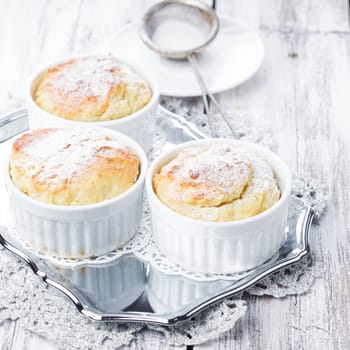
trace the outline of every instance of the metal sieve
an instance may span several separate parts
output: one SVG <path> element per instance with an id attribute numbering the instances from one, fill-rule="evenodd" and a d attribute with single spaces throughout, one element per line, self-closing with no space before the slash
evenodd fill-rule
<path id="1" fill-rule="evenodd" d="M 219 29 L 219 20 L 214 10 L 206 4 L 198 0 L 164 0 L 148 9 L 143 18 L 140 33 L 141 38 L 148 47 L 162 56 L 166 58 L 174 59 L 178 60 L 187 59 L 190 63 L 201 90 L 203 99 L 205 112 L 208 116 L 210 130 L 213 136 L 213 127 L 209 112 L 209 99 L 213 103 L 220 115 L 227 125 L 233 136 L 236 135 L 228 121 L 221 107 L 213 95 L 206 86 L 198 66 L 196 55 L 204 48 L 213 41 L 217 34 Z"/>

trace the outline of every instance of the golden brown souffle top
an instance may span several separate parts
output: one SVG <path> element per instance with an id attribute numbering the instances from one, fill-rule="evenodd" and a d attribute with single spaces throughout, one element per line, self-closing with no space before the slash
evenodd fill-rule
<path id="1" fill-rule="evenodd" d="M 229 144 L 214 144 L 209 146 L 193 147 L 182 150 L 173 160 L 163 166 L 153 177 L 153 186 L 156 194 L 161 201 L 171 209 L 182 215 L 200 220 L 218 222 L 234 221 L 254 216 L 266 210 L 275 204 L 280 199 L 280 191 L 272 169 L 268 162 L 244 148 L 233 146 Z"/>
<path id="2" fill-rule="evenodd" d="M 122 118 L 130 115 L 144 107 L 152 99 L 152 92 L 146 81 L 132 69 L 112 55 L 95 55 L 78 58 L 56 65 L 45 72 L 33 96 L 36 104 L 42 109 L 49 113 L 69 120 L 86 121 L 107 121 Z"/>
<path id="3" fill-rule="evenodd" d="M 136 153 L 122 141 L 98 128 L 53 129 L 38 129 L 25 134 L 18 138 L 13 145 L 9 165 L 10 176 L 15 186 L 25 194 L 36 200 L 49 204 L 71 206 L 92 204 L 116 197 L 124 192 L 136 182 L 140 171 L 140 161 Z"/>

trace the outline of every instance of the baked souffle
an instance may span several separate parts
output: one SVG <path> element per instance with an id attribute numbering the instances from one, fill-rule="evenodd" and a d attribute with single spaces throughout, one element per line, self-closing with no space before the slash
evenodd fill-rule
<path id="1" fill-rule="evenodd" d="M 153 177 L 153 186 L 156 194 L 161 201 L 171 209 L 180 214 L 199 220 L 218 222 L 223 222 L 239 220 L 254 216 L 266 210 L 275 204 L 280 199 L 280 191 L 272 169 L 268 162 L 244 148 L 231 145 L 218 144 L 184 149 L 172 160 L 161 168 Z"/>
<path id="2" fill-rule="evenodd" d="M 126 117 L 141 109 L 151 100 L 152 92 L 146 81 L 128 66 L 112 55 L 95 55 L 75 59 L 59 64 L 47 70 L 38 86 L 33 97 L 37 105 L 47 112 L 66 119 L 80 121 L 107 121 Z"/>
<path id="3" fill-rule="evenodd" d="M 124 192 L 136 182 L 140 171 L 140 160 L 134 151 L 122 141 L 100 128 L 88 128 L 52 129 L 37 129 L 23 135 L 14 142 L 9 164 L 9 170 L 12 181 L 19 190 L 36 200 L 49 204 L 71 206 L 92 204 L 116 197 Z"/>

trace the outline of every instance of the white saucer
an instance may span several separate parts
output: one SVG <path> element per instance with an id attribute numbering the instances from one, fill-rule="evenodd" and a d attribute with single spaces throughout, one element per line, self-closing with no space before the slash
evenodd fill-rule
<path id="1" fill-rule="evenodd" d="M 219 33 L 213 42 L 197 56 L 198 62 L 205 81 L 211 92 L 216 93 L 232 88 L 244 82 L 257 72 L 263 60 L 264 54 L 264 47 L 260 38 L 253 30 L 230 17 L 225 15 L 219 15 L 220 25 Z M 157 77 L 161 94 L 171 96 L 185 97 L 202 95 L 188 61 L 177 61 L 163 58 L 144 45 L 139 36 L 140 21 L 136 21 L 122 28 L 109 43 L 108 50 L 120 58 L 135 64 L 142 66 Z"/>

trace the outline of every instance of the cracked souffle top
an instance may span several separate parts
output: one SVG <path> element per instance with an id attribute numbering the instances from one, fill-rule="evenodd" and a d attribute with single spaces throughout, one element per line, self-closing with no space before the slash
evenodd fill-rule
<path id="1" fill-rule="evenodd" d="M 152 92 L 145 80 L 129 67 L 112 55 L 97 55 L 78 58 L 59 64 L 47 70 L 44 74 L 33 97 L 37 105 L 44 110 L 52 114 L 66 119 L 82 121 L 107 121 L 125 117 L 141 109 L 151 100 Z"/>
<path id="2" fill-rule="evenodd" d="M 208 146 L 188 148 L 183 150 L 172 160 L 161 168 L 158 173 L 154 175 L 153 182 L 154 189 L 159 199 L 171 209 L 183 215 L 201 220 L 222 222 L 238 220 L 251 217 L 260 213 L 274 205 L 280 199 L 280 191 L 272 169 L 268 162 L 244 148 L 227 145 L 220 144 Z"/>
<path id="3" fill-rule="evenodd" d="M 11 179 L 17 188 L 32 198 L 48 204 L 63 205 L 67 206 L 91 204 L 103 201 L 117 196 L 124 192 L 134 184 L 139 176 L 140 160 L 133 150 L 116 136 L 100 128 L 53 129 L 38 129 L 22 135 L 13 144 L 9 165 Z"/>

